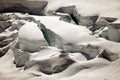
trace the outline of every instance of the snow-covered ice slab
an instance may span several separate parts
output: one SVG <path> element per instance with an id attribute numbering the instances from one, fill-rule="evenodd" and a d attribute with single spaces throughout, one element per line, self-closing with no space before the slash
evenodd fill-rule
<path id="1" fill-rule="evenodd" d="M 80 26 L 72 24 L 62 21 L 59 20 L 59 17 L 45 16 L 35 16 L 33 17 L 37 20 L 40 20 L 41 22 L 42 23 L 48 28 L 53 31 L 57 34 L 61 36 L 63 38 L 64 42 L 71 43 L 79 43 L 83 41 L 86 41 L 86 40 L 90 41 L 97 38 L 94 37 L 89 35 L 90 33 L 91 35 L 91 31 L 90 31 L 84 26 Z M 41 45 L 41 44 L 45 44 L 45 41 L 41 31 L 39 29 L 35 23 L 31 22 L 26 22 L 26 24 L 20 28 L 19 33 L 19 38 L 20 46 L 22 50 L 27 49 L 29 49 L 26 47 L 29 47 L 30 51 L 31 49 L 33 52 L 35 47 L 35 51 L 38 50 Z M 85 40 L 86 36 L 90 38 Z M 33 47 L 34 45 L 34 48 Z"/>
<path id="2" fill-rule="evenodd" d="M 48 28 L 55 32 L 55 33 L 59 35 L 65 40 L 69 42 L 77 42 L 78 41 L 79 42 L 78 38 L 79 40 L 80 38 L 80 37 L 84 35 L 88 35 L 91 34 L 91 31 L 86 28 L 85 26 L 81 26 L 72 24 L 59 20 L 60 17 L 54 16 L 55 17 L 51 16 L 44 16 L 38 17 L 40 16 L 35 16 L 33 17 L 37 19 L 35 20 L 40 20 L 41 22 L 42 23 Z"/>

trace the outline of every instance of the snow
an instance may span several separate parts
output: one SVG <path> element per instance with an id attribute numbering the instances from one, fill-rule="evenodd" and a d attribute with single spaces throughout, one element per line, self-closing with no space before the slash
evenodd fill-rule
<path id="1" fill-rule="evenodd" d="M 31 52 L 38 51 L 40 49 L 41 45 L 45 45 L 45 43 L 46 45 L 45 40 L 42 34 L 42 33 L 38 27 L 36 26 L 38 25 L 32 22 L 27 22 L 26 24 L 21 27 L 18 33 L 19 43 L 20 43 L 20 47 L 22 50 L 26 50 Z"/>
<path id="2" fill-rule="evenodd" d="M 24 71 L 23 68 L 16 68 L 14 63 L 13 65 L 14 58 L 11 49 L 6 54 L 6 55 L 0 58 L 0 64 L 5 64 L 0 66 L 0 74 L 0 79 L 7 80 L 20 80 L 24 79 L 33 80 L 120 80 L 119 74 L 120 75 L 119 69 L 120 70 L 119 65 L 120 67 L 120 59 L 117 60 L 113 62 L 111 62 L 103 58 L 98 57 L 98 56 L 91 60 L 87 61 L 85 57 L 80 53 L 68 53 L 68 54 L 70 58 L 71 59 L 75 61 L 74 63 L 70 65 L 63 71 L 59 73 L 50 75 L 43 74 L 40 70 L 39 71 L 34 71 L 36 67 L 36 66 L 27 70 Z M 87 45 L 89 44 L 94 45 L 101 48 L 109 51 L 114 54 L 118 54 L 119 56 L 117 57 L 120 57 L 120 52 L 119 47 L 120 49 L 120 43 L 115 42 L 106 40 L 102 38 L 96 38 L 96 37 L 92 35 L 91 36 L 92 32 L 88 30 L 85 26 L 81 26 L 68 23 L 60 20 L 60 17 L 54 16 L 37 16 L 29 15 L 35 18 L 36 20 L 40 20 L 46 27 L 62 37 L 64 44 L 67 45 L 67 43 L 71 43 L 77 45 Z M 42 33 L 35 23 L 31 22 L 25 22 L 25 25 L 22 26 L 18 32 L 18 37 L 19 41 L 20 49 L 24 51 L 28 51 L 30 56 L 30 60 L 35 60 L 40 61 L 55 58 L 60 56 L 62 50 L 54 47 L 47 46 L 47 44 L 44 38 Z M 120 9 L 119 0 L 68 0 L 70 1 L 62 0 L 47 0 L 50 2 L 49 3 L 46 8 L 46 12 L 50 10 L 53 11 L 61 7 L 76 5 L 76 9 L 79 11 L 77 12 L 83 16 L 86 16 L 99 15 L 99 17 L 113 17 L 118 19 L 120 18 L 119 13 L 120 13 Z M 13 33 L 17 33 L 17 31 L 13 32 L 8 33 L 7 32 L 0 34 L 0 36 L 9 36 Z M 27 74 L 30 73 L 34 73 L 37 74 L 38 73 L 42 76 L 38 76 Z M 24 17 L 24 16 L 18 13 L 20 16 Z M 119 24 L 119 20 L 115 22 L 117 23 L 118 22 Z M 117 58 L 115 57 L 113 56 L 113 58 Z M 41 67 L 38 65 L 37 65 L 37 66 Z"/>
<path id="3" fill-rule="evenodd" d="M 37 26 L 38 25 L 32 22 L 28 22 L 23 26 L 21 27 L 18 34 L 19 34 L 20 38 L 22 37 L 27 39 L 30 40 L 28 39 L 33 40 L 39 40 L 43 39 L 44 40 L 42 36 L 42 32 L 40 30 Z"/>
<path id="4" fill-rule="evenodd" d="M 54 47 L 43 47 L 39 52 L 31 53 L 30 54 L 30 60 L 38 60 L 36 61 L 44 60 L 52 58 L 57 57 L 61 54 L 60 52 L 61 50 Z"/>

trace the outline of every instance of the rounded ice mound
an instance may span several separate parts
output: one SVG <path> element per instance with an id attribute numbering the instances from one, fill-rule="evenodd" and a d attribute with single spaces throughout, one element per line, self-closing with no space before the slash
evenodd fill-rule
<path id="1" fill-rule="evenodd" d="M 31 52 L 35 52 L 39 50 L 41 46 L 44 46 L 48 44 L 46 43 L 42 33 L 38 27 L 36 26 L 38 25 L 32 22 L 26 22 L 26 24 L 21 27 L 18 33 L 19 42 L 19 46 L 21 50 Z"/>

